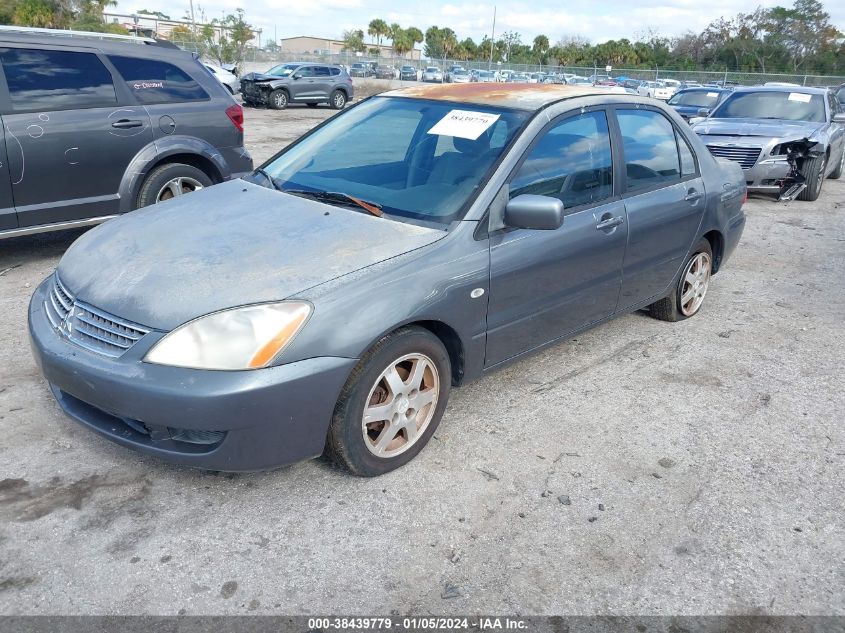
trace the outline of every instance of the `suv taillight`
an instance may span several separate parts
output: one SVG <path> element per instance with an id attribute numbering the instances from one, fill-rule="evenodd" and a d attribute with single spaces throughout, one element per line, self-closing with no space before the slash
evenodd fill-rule
<path id="1" fill-rule="evenodd" d="M 243 132 L 244 118 L 243 109 L 241 105 L 237 104 L 233 104 L 226 109 L 225 112 L 235 126 L 239 131 Z"/>

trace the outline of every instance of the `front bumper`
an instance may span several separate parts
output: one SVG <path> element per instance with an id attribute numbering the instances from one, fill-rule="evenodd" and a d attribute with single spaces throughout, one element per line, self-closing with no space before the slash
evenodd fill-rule
<path id="1" fill-rule="evenodd" d="M 214 371 L 169 367 L 145 363 L 140 360 L 163 333 L 151 332 L 116 360 L 82 349 L 57 332 L 48 321 L 43 307 L 51 277 L 34 292 L 29 309 L 29 329 L 34 356 L 62 410 L 70 417 L 112 441 L 166 461 L 210 470 L 255 471 L 286 465 L 321 454 L 336 400 L 357 359 L 321 357 L 264 369 L 245 371 Z"/>

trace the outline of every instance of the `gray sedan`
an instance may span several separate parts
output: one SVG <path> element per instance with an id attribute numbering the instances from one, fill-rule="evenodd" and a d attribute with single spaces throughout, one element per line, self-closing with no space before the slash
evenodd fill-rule
<path id="1" fill-rule="evenodd" d="M 818 198 L 825 178 L 838 179 L 845 168 L 845 118 L 834 94 L 828 89 L 779 86 L 764 86 L 750 88 L 738 88 L 719 105 L 708 118 L 693 125 L 694 131 L 701 136 L 711 152 L 716 156 L 737 162 L 744 170 L 748 188 L 757 191 L 776 193 L 783 199 L 797 198 L 812 202 Z"/>
<path id="2" fill-rule="evenodd" d="M 328 453 L 353 473 L 372 477 L 408 463 L 431 439 L 443 415 L 451 389 L 616 316 L 646 307 L 658 320 L 679 321 L 699 314 L 714 273 L 720 271 L 738 244 L 744 225 L 745 182 L 738 164 L 715 159 L 674 110 L 650 99 L 566 86 L 536 84 L 530 86 L 424 85 L 373 97 L 327 121 L 291 145 L 243 181 L 226 183 L 110 221 L 80 237 L 33 295 L 28 319 L 35 356 L 61 409 L 81 424 L 120 444 L 170 461 L 208 469 L 237 471 L 265 469 Z"/>

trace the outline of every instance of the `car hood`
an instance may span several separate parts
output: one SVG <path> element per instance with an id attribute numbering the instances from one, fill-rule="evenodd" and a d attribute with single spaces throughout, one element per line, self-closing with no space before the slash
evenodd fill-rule
<path id="1" fill-rule="evenodd" d="M 241 76 L 240 80 L 242 81 L 263 82 L 268 81 L 281 80 L 285 78 L 283 77 L 261 73 L 252 72 Z"/>
<path id="2" fill-rule="evenodd" d="M 694 130 L 701 135 L 724 136 L 753 136 L 774 138 L 793 137 L 810 137 L 823 125 L 816 122 L 808 122 L 773 119 L 751 119 L 743 118 L 729 119 L 709 118 L 694 125 Z"/>
<path id="3" fill-rule="evenodd" d="M 219 185 L 116 218 L 84 234 L 67 250 L 58 267 L 59 278 L 77 299 L 119 317 L 156 329 L 168 331 L 194 318 L 226 308 L 290 298 L 327 281 L 441 240 L 446 231 L 421 227 L 308 200 L 238 180 Z"/>

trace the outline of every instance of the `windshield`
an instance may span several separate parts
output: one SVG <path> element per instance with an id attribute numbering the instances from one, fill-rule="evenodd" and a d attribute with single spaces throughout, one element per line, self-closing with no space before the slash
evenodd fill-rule
<path id="1" fill-rule="evenodd" d="M 696 107 L 703 108 L 710 108 L 718 101 L 720 94 L 718 91 L 692 91 L 688 92 L 681 92 L 677 93 L 666 102 L 671 105 Z"/>
<path id="2" fill-rule="evenodd" d="M 718 109 L 713 113 L 714 118 L 741 118 L 778 119 L 798 121 L 825 122 L 824 100 L 822 95 L 800 93 L 785 91 L 736 92 L 726 99 Z"/>
<path id="3" fill-rule="evenodd" d="M 440 71 L 437 68 L 433 67 L 427 67 L 426 70 L 426 72 L 431 72 L 429 73 L 438 72 Z"/>
<path id="4" fill-rule="evenodd" d="M 266 73 L 269 75 L 284 77 L 289 76 L 295 69 L 299 67 L 299 64 L 286 64 L 282 65 L 279 65 L 272 68 Z"/>
<path id="5" fill-rule="evenodd" d="M 335 117 L 263 168 L 280 190 L 342 193 L 381 207 L 384 214 L 395 219 L 409 218 L 433 223 L 446 224 L 460 217 L 469 198 L 478 189 L 483 178 L 531 113 L 491 107 L 404 98 L 375 97 Z M 454 115 L 453 110 L 462 110 L 460 118 Z"/>

